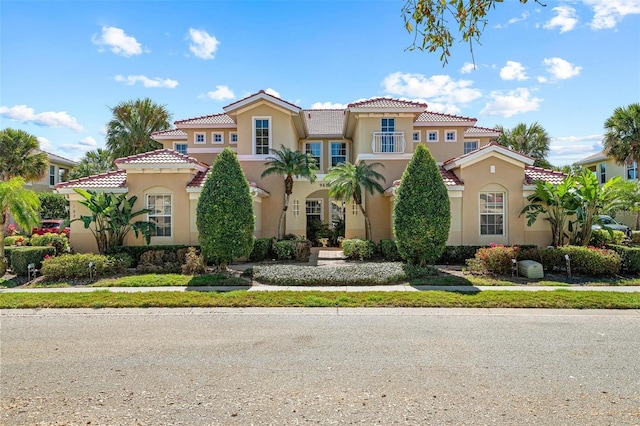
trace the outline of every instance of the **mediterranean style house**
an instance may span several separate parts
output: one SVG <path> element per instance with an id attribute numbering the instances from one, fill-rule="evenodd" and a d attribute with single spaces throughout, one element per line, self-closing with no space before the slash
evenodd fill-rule
<path id="1" fill-rule="evenodd" d="M 275 237 L 284 197 L 283 177 L 273 175 L 261 179 L 270 150 L 284 147 L 312 154 L 319 166 L 317 182 L 296 180 L 286 216 L 286 233 L 306 235 L 307 223 L 314 218 L 330 224 L 338 219 L 345 220 L 345 238 L 365 238 L 364 219 L 356 207 L 331 198 L 324 177 L 329 168 L 342 162 L 380 162 L 385 166 L 375 169 L 386 178 L 384 194 L 366 195 L 365 206 L 371 220 L 374 240 L 393 238 L 392 213 L 396 188 L 417 144 L 426 144 L 438 164 L 451 200 L 451 226 L 448 245 L 524 244 L 547 245 L 552 241 L 547 221 L 538 221 L 531 227 L 526 227 L 526 219 L 520 214 L 538 179 L 558 183 L 564 178 L 564 174 L 532 166 L 534 159 L 501 146 L 494 141 L 501 134 L 495 130 L 476 126 L 476 119 L 428 111 L 427 104 L 389 98 L 377 98 L 355 102 L 342 109 L 308 110 L 261 91 L 223 107 L 224 112 L 176 121 L 174 129 L 155 133 L 152 137 L 163 145 L 162 149 L 116 160 L 117 171 L 57 184 L 55 189 L 69 198 L 71 219 L 85 213 L 74 188 L 136 195 L 141 202 L 136 209 L 147 207 L 153 210 L 147 217 L 158 225 L 151 244 L 197 244 L 196 206 L 210 166 L 225 146 L 234 150 L 249 181 L 254 202 L 256 237 Z M 96 251 L 96 244 L 90 232 L 78 220 L 71 225 L 71 243 L 76 251 Z M 142 240 L 129 234 L 127 244 L 143 244 Z"/>
<path id="2" fill-rule="evenodd" d="M 79 163 L 59 156 L 55 154 L 44 151 L 43 152 L 47 155 L 49 164 L 47 173 L 43 178 L 38 181 L 28 182 L 27 184 L 29 188 L 36 192 L 53 192 L 56 184 L 68 181 L 69 171 Z"/>

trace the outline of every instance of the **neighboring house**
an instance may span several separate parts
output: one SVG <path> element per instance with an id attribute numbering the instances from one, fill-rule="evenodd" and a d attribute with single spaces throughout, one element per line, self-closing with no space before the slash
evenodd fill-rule
<path id="1" fill-rule="evenodd" d="M 575 164 L 592 171 L 598 178 L 600 184 L 603 184 L 615 177 L 619 177 L 624 180 L 638 181 L 638 164 L 634 161 L 630 161 L 624 164 L 618 164 L 613 158 L 609 157 L 602 151 L 579 160 Z M 619 211 L 615 217 L 616 220 L 634 229 L 636 224 L 636 212 Z"/>
<path id="2" fill-rule="evenodd" d="M 476 119 L 427 111 L 427 104 L 387 98 L 378 98 L 355 102 L 343 109 L 307 110 L 261 91 L 222 108 L 225 112 L 176 121 L 176 129 L 153 133 L 154 139 L 163 144 L 163 149 L 116 160 L 117 171 L 58 184 L 55 188 L 71 200 L 71 217 L 76 218 L 85 211 L 73 189 L 80 188 L 136 195 L 141 202 L 136 208 L 150 207 L 155 211 L 147 217 L 159 225 L 152 244 L 197 244 L 196 207 L 209 167 L 223 148 L 230 147 L 235 151 L 249 181 L 254 201 L 257 237 L 272 237 L 276 235 L 279 216 L 283 206 L 284 189 L 283 178 L 276 175 L 261 179 L 271 149 L 280 149 L 281 145 L 313 155 L 319 164 L 318 180 L 314 183 L 303 180 L 296 181 L 286 217 L 286 232 L 305 236 L 308 221 L 318 219 L 329 224 L 339 218 L 346 220 L 346 238 L 365 237 L 364 219 L 356 207 L 330 198 L 324 177 L 329 168 L 341 162 L 382 162 L 385 168 L 376 169 L 386 177 L 385 193 L 365 196 L 365 205 L 371 219 L 374 241 L 392 237 L 392 211 L 397 185 L 417 143 L 424 143 L 430 150 L 439 166 L 451 198 L 451 228 L 448 245 L 471 245 L 496 243 L 549 245 L 552 237 L 545 220 L 527 228 L 525 217 L 519 215 L 535 187 L 534 180 L 562 181 L 564 174 L 531 166 L 534 159 L 499 145 L 494 141 L 500 134 L 498 130 L 476 127 Z M 96 251 L 96 245 L 91 234 L 77 221 L 72 223 L 73 243 L 75 251 Z M 130 234 L 127 244 L 144 244 Z"/>
<path id="3" fill-rule="evenodd" d="M 46 175 L 41 180 L 27 183 L 32 190 L 36 192 L 53 192 L 56 184 L 66 182 L 68 178 L 70 170 L 78 164 L 77 162 L 61 157 L 55 154 L 44 151 L 47 154 L 49 162 Z"/>

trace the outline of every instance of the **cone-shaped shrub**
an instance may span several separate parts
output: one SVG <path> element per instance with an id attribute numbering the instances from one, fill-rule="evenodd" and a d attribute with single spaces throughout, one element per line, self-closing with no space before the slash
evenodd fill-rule
<path id="1" fill-rule="evenodd" d="M 422 266 L 434 263 L 445 250 L 450 228 L 450 204 L 447 190 L 439 170 L 431 154 L 424 144 L 418 144 L 410 162 L 404 172 L 397 193 L 393 213 L 394 233 L 399 253 L 407 262 Z"/>
<path id="2" fill-rule="evenodd" d="M 235 153 L 230 148 L 225 148 L 218 156 L 208 175 L 197 205 L 197 226 L 199 234 L 199 242 L 202 254 L 207 262 L 215 264 L 223 269 L 236 258 L 249 256 L 253 245 L 254 221 L 253 202 L 250 193 L 249 184 Z"/>

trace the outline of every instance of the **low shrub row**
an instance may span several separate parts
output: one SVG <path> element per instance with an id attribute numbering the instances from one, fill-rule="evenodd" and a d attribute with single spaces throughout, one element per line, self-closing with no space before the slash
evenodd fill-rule
<path id="1" fill-rule="evenodd" d="M 8 266 L 16 275 L 23 276 L 28 275 L 28 265 L 33 263 L 36 269 L 40 269 L 42 265 L 43 261 L 46 257 L 55 256 L 56 252 L 56 248 L 51 246 L 43 246 L 39 247 L 35 246 L 29 246 L 25 247 L 5 247 L 5 255 L 8 261 Z"/>
<path id="2" fill-rule="evenodd" d="M 140 246 L 118 246 L 110 249 L 107 255 L 112 255 L 120 253 L 125 253 L 131 257 L 132 261 L 131 267 L 137 268 L 142 255 L 146 252 L 151 251 L 156 251 L 160 250 L 164 252 L 173 252 L 177 257 L 179 249 L 184 254 L 189 247 L 195 247 L 199 252 L 199 246 L 183 245 L 144 245 Z"/>
<path id="3" fill-rule="evenodd" d="M 107 256 L 90 253 L 82 254 L 67 254 L 48 258 L 43 261 L 41 269 L 41 273 L 49 279 L 70 279 L 87 278 L 91 276 L 103 276 L 116 274 L 122 272 L 126 269 L 130 257 L 120 254 L 112 256 Z M 88 268 L 91 262 L 93 269 Z"/>

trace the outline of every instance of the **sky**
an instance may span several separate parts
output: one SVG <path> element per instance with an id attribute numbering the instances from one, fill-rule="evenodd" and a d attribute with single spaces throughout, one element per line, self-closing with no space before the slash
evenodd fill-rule
<path id="1" fill-rule="evenodd" d="M 479 45 L 474 45 L 473 58 L 467 43 L 455 41 L 448 64 L 443 67 L 439 54 L 409 49 L 415 37 L 405 31 L 402 10 L 405 0 L 283 1 L 157 1 L 69 1 L 1 0 L 0 5 L 0 128 L 18 128 L 37 136 L 43 150 L 78 161 L 87 151 L 105 147 L 105 126 L 111 118 L 111 108 L 122 102 L 147 97 L 169 109 L 173 121 L 223 112 L 222 107 L 261 89 L 304 108 L 342 108 L 354 101 L 383 96 L 427 102 L 429 110 L 477 118 L 477 126 L 510 128 L 521 122 L 541 124 L 551 137 L 550 163 L 560 167 L 600 151 L 605 121 L 618 108 L 640 101 L 640 0 L 544 0 L 545 7 L 532 0 L 524 5 L 515 0 L 506 0 L 490 11 Z"/>

